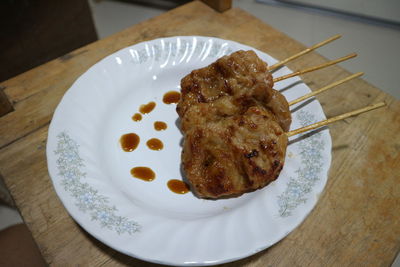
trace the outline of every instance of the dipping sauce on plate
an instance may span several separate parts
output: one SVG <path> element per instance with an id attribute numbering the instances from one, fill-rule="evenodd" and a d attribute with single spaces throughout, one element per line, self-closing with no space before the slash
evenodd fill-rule
<path id="1" fill-rule="evenodd" d="M 137 134 L 133 133 L 129 133 L 121 136 L 120 140 L 121 148 L 126 152 L 130 152 L 134 151 L 137 147 L 140 141 L 140 137 Z"/>
<path id="2" fill-rule="evenodd" d="M 168 188 L 173 192 L 179 194 L 185 194 L 189 192 L 189 187 L 187 184 L 180 180 L 174 179 L 172 179 L 167 182 L 167 184 Z"/>
<path id="3" fill-rule="evenodd" d="M 142 179 L 142 180 L 150 182 L 150 181 L 154 180 L 156 176 L 153 170 L 147 167 L 135 167 L 131 169 L 131 175 L 136 178 Z"/>
<path id="4" fill-rule="evenodd" d="M 152 150 L 156 150 L 158 151 L 163 149 L 163 145 L 162 141 L 156 138 L 151 138 L 153 139 L 149 139 L 146 143 L 148 147 Z"/>
<path id="5" fill-rule="evenodd" d="M 142 117 L 143 116 L 139 113 L 135 113 L 132 117 L 132 120 L 135 121 L 141 121 Z"/>
<path id="6" fill-rule="evenodd" d="M 156 121 L 155 123 L 154 121 L 154 129 L 158 131 L 161 131 L 167 129 L 167 124 L 164 122 L 160 121 Z"/>
<path id="7" fill-rule="evenodd" d="M 180 99 L 181 95 L 180 92 L 174 91 L 170 91 L 166 93 L 165 93 L 163 97 L 163 102 L 166 104 L 178 103 Z"/>
<path id="8" fill-rule="evenodd" d="M 149 102 L 148 104 L 144 104 L 140 106 L 139 111 L 143 114 L 147 114 L 149 113 L 155 108 L 156 104 L 155 102 Z"/>

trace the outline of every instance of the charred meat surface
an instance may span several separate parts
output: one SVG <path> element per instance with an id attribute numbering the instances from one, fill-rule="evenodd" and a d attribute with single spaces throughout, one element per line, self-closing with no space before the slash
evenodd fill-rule
<path id="1" fill-rule="evenodd" d="M 195 126 L 185 134 L 182 157 L 182 164 L 193 190 L 198 196 L 206 198 L 218 198 L 228 196 L 235 196 L 261 188 L 276 179 L 283 167 L 287 143 L 287 136 L 277 122 L 271 119 L 274 115 L 268 110 L 263 110 L 258 107 L 252 107 L 244 114 L 227 117 L 215 122 L 205 123 Z"/>
<path id="2" fill-rule="evenodd" d="M 198 103 L 209 103 L 223 96 L 233 96 L 238 99 L 242 98 L 244 99 L 253 98 L 262 102 L 266 103 L 270 100 L 272 92 L 271 92 L 273 84 L 272 76 L 268 71 L 267 64 L 263 61 L 252 51 L 238 51 L 230 55 L 222 57 L 207 67 L 195 70 L 181 80 L 181 91 L 182 95 L 181 100 L 177 106 L 177 112 L 182 117 L 189 107 Z"/>
<path id="3" fill-rule="evenodd" d="M 287 144 L 287 137 L 285 133 L 290 127 L 291 119 L 288 104 L 284 96 L 272 88 L 273 84 L 271 75 L 266 64 L 252 51 L 238 51 L 228 56 L 224 56 L 207 67 L 193 71 L 181 80 L 181 99 L 177 106 L 177 111 L 180 117 L 181 129 L 184 134 L 184 141 L 182 155 L 182 162 L 184 170 L 193 192 L 201 198 L 216 198 L 237 196 L 264 187 L 278 177 L 284 163 Z"/>

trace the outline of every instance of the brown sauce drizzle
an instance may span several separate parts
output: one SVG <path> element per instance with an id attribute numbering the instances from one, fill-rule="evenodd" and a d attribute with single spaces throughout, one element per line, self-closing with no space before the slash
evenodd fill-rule
<path id="1" fill-rule="evenodd" d="M 157 150 L 158 151 L 163 149 L 163 145 L 162 141 L 156 138 L 151 138 L 153 139 L 149 139 L 146 143 L 149 148 L 153 150 Z"/>
<path id="2" fill-rule="evenodd" d="M 121 136 L 120 140 L 121 148 L 126 152 L 131 152 L 136 149 L 140 141 L 140 137 L 137 134 L 133 133 L 129 133 Z"/>
<path id="3" fill-rule="evenodd" d="M 167 124 L 164 122 L 160 121 L 156 121 L 155 123 L 154 121 L 154 129 L 158 131 L 164 130 L 167 129 Z"/>
<path id="4" fill-rule="evenodd" d="M 131 169 L 131 174 L 132 176 L 149 182 L 155 179 L 155 173 L 150 168 L 146 167 L 135 167 Z"/>
<path id="5" fill-rule="evenodd" d="M 142 117 L 143 116 L 139 113 L 135 113 L 132 117 L 132 120 L 135 121 L 141 121 Z"/>
<path id="6" fill-rule="evenodd" d="M 148 102 L 150 103 L 146 104 L 140 106 L 139 110 L 142 114 L 146 114 L 149 113 L 155 108 L 156 104 L 155 102 Z"/>
<path id="7" fill-rule="evenodd" d="M 178 103 L 180 99 L 181 95 L 180 92 L 174 91 L 170 91 L 166 93 L 165 93 L 163 97 L 163 102 L 166 104 Z"/>
<path id="8" fill-rule="evenodd" d="M 189 186 L 184 182 L 180 180 L 174 179 L 172 179 L 168 181 L 167 185 L 170 190 L 175 193 L 180 194 L 185 194 L 189 192 Z"/>

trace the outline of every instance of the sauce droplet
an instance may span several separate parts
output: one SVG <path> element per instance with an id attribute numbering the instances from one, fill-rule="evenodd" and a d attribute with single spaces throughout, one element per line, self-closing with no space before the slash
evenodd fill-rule
<path id="1" fill-rule="evenodd" d="M 155 108 L 156 104 L 155 102 L 148 102 L 150 103 L 146 104 L 140 106 L 139 110 L 142 114 L 146 114 L 149 113 Z"/>
<path id="2" fill-rule="evenodd" d="M 143 116 L 139 113 L 135 113 L 132 117 L 132 120 L 135 121 L 141 121 L 142 117 Z"/>
<path id="3" fill-rule="evenodd" d="M 168 181 L 167 185 L 170 190 L 175 193 L 180 194 L 185 194 L 189 192 L 189 186 L 184 182 L 180 180 L 174 179 L 172 179 Z"/>
<path id="4" fill-rule="evenodd" d="M 155 174 L 150 168 L 146 167 L 135 167 L 131 169 L 131 174 L 132 176 L 149 182 L 155 179 Z"/>
<path id="5" fill-rule="evenodd" d="M 179 92 L 175 91 L 170 91 L 166 93 L 165 93 L 163 97 L 163 102 L 166 104 L 178 103 L 180 99 L 181 95 Z"/>
<path id="6" fill-rule="evenodd" d="M 158 151 L 163 149 L 163 145 L 162 141 L 156 138 L 151 138 L 153 139 L 149 139 L 146 143 L 149 148 L 153 150 L 157 150 Z"/>
<path id="7" fill-rule="evenodd" d="M 136 149 L 140 141 L 140 137 L 137 134 L 133 133 L 129 133 L 121 136 L 120 140 L 121 148 L 126 152 L 131 152 Z"/>
<path id="8" fill-rule="evenodd" d="M 154 121 L 154 129 L 158 131 L 164 130 L 167 129 L 167 124 L 164 122 L 160 121 L 156 121 L 155 123 Z"/>

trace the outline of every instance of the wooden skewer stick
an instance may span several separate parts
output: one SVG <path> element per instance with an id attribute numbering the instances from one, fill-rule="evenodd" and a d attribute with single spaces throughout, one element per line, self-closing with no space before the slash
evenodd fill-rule
<path id="1" fill-rule="evenodd" d="M 293 60 L 314 50 L 331 42 L 335 40 L 340 38 L 342 36 L 339 34 L 326 39 L 326 40 L 316 44 L 302 51 L 283 60 L 273 65 L 268 67 L 268 70 L 272 70 L 277 68 L 287 63 L 288 62 Z"/>
<path id="2" fill-rule="evenodd" d="M 357 115 L 365 112 L 385 106 L 387 104 L 384 102 L 380 102 L 366 107 L 337 116 L 329 119 L 312 124 L 292 131 L 287 132 L 286 134 L 288 137 L 302 133 L 308 131 L 330 124 L 337 121 L 345 119 L 349 117 Z"/>
<path id="3" fill-rule="evenodd" d="M 293 105 L 306 99 L 310 98 L 327 90 L 344 83 L 348 81 L 363 75 L 364 73 L 362 72 L 358 72 L 348 77 L 321 88 L 317 90 L 302 96 L 290 102 L 289 101 L 289 106 Z"/>
<path id="4" fill-rule="evenodd" d="M 335 64 L 349 59 L 357 56 L 357 54 L 356 53 L 352 53 L 344 57 L 334 60 L 324 63 L 323 64 L 308 68 L 301 71 L 299 71 L 289 74 L 276 78 L 273 79 L 273 83 L 286 79 L 303 74 L 320 69 L 330 66 Z"/>

